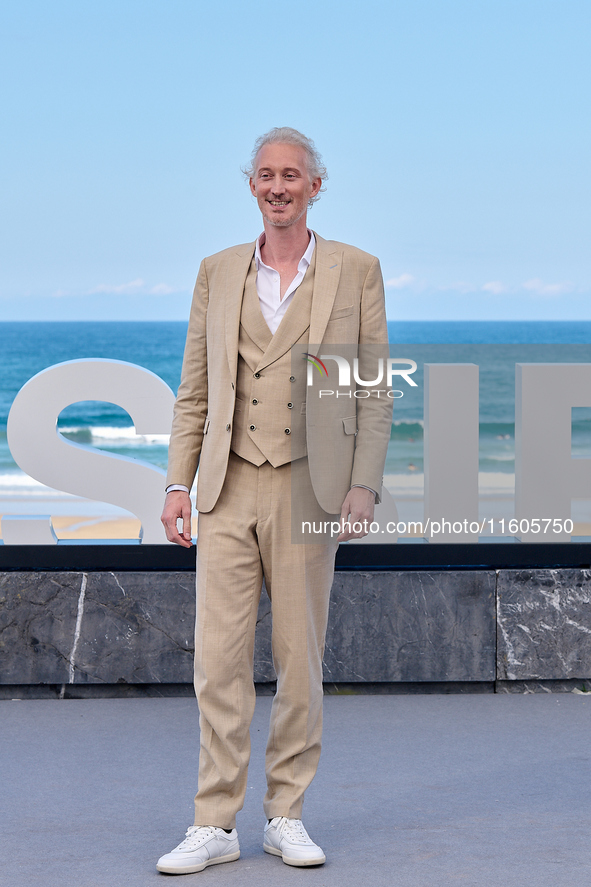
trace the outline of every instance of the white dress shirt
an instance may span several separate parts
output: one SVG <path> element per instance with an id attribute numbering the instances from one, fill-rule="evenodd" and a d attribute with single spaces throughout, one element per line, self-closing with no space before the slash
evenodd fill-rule
<path id="1" fill-rule="evenodd" d="M 307 269 L 310 265 L 316 242 L 313 232 L 309 231 L 310 239 L 307 249 L 299 261 L 296 275 L 289 285 L 282 299 L 280 295 L 280 273 L 263 262 L 260 249 L 266 240 L 264 231 L 257 240 L 255 251 L 255 260 L 257 271 L 256 286 L 262 314 L 272 334 L 274 335 L 293 298 L 294 293 L 302 281 Z"/>

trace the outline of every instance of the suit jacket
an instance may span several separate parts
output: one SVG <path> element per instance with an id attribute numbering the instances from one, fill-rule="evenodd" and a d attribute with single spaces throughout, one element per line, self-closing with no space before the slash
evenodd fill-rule
<path id="1" fill-rule="evenodd" d="M 206 513 L 214 507 L 224 482 L 229 455 L 234 412 L 240 317 L 245 282 L 256 244 L 250 243 L 229 248 L 202 261 L 193 297 L 180 386 L 175 405 L 170 445 L 167 484 L 183 484 L 190 488 L 199 466 L 197 509 Z M 320 506 L 329 513 L 338 513 L 351 484 L 362 484 L 380 492 L 387 446 L 390 435 L 392 401 L 386 397 L 319 397 L 309 389 L 306 413 L 307 448 L 312 485 Z M 316 266 L 308 335 L 309 349 L 316 354 L 329 353 L 331 344 L 386 346 L 388 341 L 382 275 L 376 258 L 354 247 L 316 236 Z M 301 336 L 301 329 L 286 323 L 287 313 L 257 369 L 262 370 L 281 357 Z"/>

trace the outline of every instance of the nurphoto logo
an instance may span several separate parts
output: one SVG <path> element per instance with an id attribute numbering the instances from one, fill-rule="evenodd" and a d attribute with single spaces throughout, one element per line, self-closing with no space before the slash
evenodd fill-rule
<path id="1" fill-rule="evenodd" d="M 417 369 L 417 364 L 414 360 L 406 358 L 383 358 L 379 357 L 374 365 L 375 378 L 363 379 L 361 375 L 359 357 L 352 360 L 352 373 L 354 382 L 363 388 L 342 392 L 326 389 L 319 389 L 319 397 L 335 395 L 360 398 L 369 397 L 372 393 L 379 398 L 381 393 L 392 399 L 402 397 L 404 392 L 392 388 L 394 377 L 399 377 L 411 387 L 417 387 L 417 383 L 410 377 Z M 307 361 L 307 387 L 314 386 L 314 368 L 318 371 L 322 378 L 328 378 L 330 374 L 324 361 L 335 361 L 338 372 L 338 388 L 351 389 L 351 362 L 341 355 L 333 354 L 316 355 L 306 352 L 303 356 Z M 362 360 L 364 375 L 370 369 L 367 365 L 372 361 Z M 376 387 L 385 381 L 387 387 L 381 390 Z M 333 376 L 335 367 L 331 367 Z"/>

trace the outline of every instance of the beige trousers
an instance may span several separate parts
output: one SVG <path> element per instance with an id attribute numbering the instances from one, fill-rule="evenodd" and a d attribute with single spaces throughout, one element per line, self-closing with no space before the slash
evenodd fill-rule
<path id="1" fill-rule="evenodd" d="M 195 824 L 234 828 L 236 813 L 243 807 L 250 751 L 249 729 L 254 710 L 253 655 L 257 610 L 264 576 L 272 607 L 272 649 L 278 689 L 273 702 L 266 756 L 267 792 L 263 803 L 267 818 L 278 816 L 301 818 L 304 793 L 315 774 L 320 753 L 322 725 L 322 660 L 337 542 L 314 544 L 291 544 L 291 464 L 274 468 L 267 462 L 258 467 L 231 453 L 224 487 L 212 512 L 198 514 L 195 686 L 200 712 L 199 786 L 195 801 Z M 298 497 L 304 517 L 311 519 L 332 518 L 320 510 L 313 495 L 308 473 L 298 470 Z"/>

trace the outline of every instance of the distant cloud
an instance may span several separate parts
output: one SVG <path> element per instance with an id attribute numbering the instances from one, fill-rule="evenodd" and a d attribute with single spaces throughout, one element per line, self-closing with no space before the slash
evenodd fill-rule
<path id="1" fill-rule="evenodd" d="M 415 279 L 412 275 L 407 273 L 403 273 L 398 277 L 389 279 L 385 283 L 386 288 L 391 289 L 402 289 L 408 286 L 413 283 Z"/>
<path id="2" fill-rule="evenodd" d="M 174 292 L 173 288 L 168 285 L 164 283 L 161 283 L 148 290 L 149 294 L 158 295 L 166 295 Z"/>
<path id="3" fill-rule="evenodd" d="M 490 281 L 482 286 L 482 290 L 494 294 L 499 294 L 507 292 L 507 287 L 500 281 Z"/>
<path id="4" fill-rule="evenodd" d="M 538 295 L 547 296 L 555 296 L 570 292 L 574 289 L 571 284 L 567 282 L 549 284 L 545 283 L 539 278 L 535 278 L 524 282 L 523 288 Z"/>
<path id="5" fill-rule="evenodd" d="M 127 283 L 114 285 L 110 284 L 101 284 L 89 291 L 89 294 L 103 293 L 120 294 L 126 294 L 136 292 L 146 285 L 142 278 L 138 278 Z"/>

